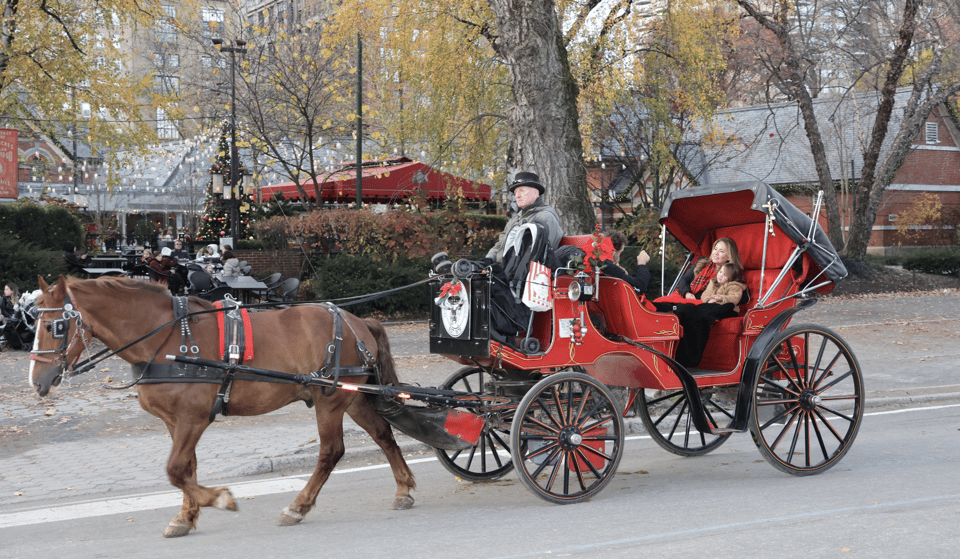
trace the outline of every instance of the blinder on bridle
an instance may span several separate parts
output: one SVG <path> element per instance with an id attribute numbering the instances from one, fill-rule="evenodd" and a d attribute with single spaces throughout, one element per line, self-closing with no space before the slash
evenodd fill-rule
<path id="1" fill-rule="evenodd" d="M 51 334 L 53 338 L 58 339 L 62 339 L 66 337 L 69 327 L 69 323 L 67 318 L 60 318 L 52 321 L 51 326 Z"/>
<path id="2" fill-rule="evenodd" d="M 55 308 L 37 308 L 37 322 L 50 322 L 49 332 L 54 339 L 62 340 L 58 348 L 49 350 L 35 350 L 31 352 L 31 359 L 60 365 L 61 373 L 58 378 L 71 371 L 70 365 L 67 361 L 67 355 L 73 345 L 74 340 L 68 340 L 69 329 L 71 320 L 76 322 L 77 330 L 73 338 L 79 338 L 85 347 L 87 342 L 83 338 L 82 332 L 83 324 L 80 312 L 75 308 L 70 300 L 69 293 L 66 293 L 63 307 Z M 44 312 L 62 312 L 61 317 L 50 320 L 42 318 Z M 60 354 L 54 360 L 36 357 L 43 354 Z"/>

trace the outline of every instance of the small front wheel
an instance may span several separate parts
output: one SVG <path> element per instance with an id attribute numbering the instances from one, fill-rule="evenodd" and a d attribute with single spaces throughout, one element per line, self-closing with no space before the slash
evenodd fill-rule
<path id="1" fill-rule="evenodd" d="M 623 453 L 624 436 L 622 415 L 613 394 L 603 383 L 584 374 L 566 372 L 549 375 L 528 391 L 518 406 L 511 431 L 511 450 L 514 464 L 521 480 L 534 494 L 552 503 L 563 504 L 579 502 L 594 497 L 613 477 Z"/>
<path id="2" fill-rule="evenodd" d="M 512 417 L 512 411 L 503 411 L 498 418 L 507 425 L 491 425 L 489 421 L 484 426 L 477 445 L 465 450 L 451 451 L 435 448 L 435 452 L 441 465 L 454 475 L 471 482 L 481 482 L 495 480 L 510 472 L 513 468 L 508 442 L 509 436 L 509 421 Z M 439 388 L 481 395 L 493 395 L 490 385 L 493 380 L 492 376 L 482 368 L 467 367 L 457 371 L 443 382 Z M 479 407 L 468 411 L 476 413 L 483 413 Z"/>
<path id="3" fill-rule="evenodd" d="M 765 351 L 761 368 L 753 387 L 753 407 L 750 429 L 754 442 L 766 460 L 781 471 L 800 476 L 816 474 L 831 468 L 847 453 L 857 434 L 864 412 L 863 379 L 858 361 L 845 341 L 833 331 L 816 325 L 798 325 L 783 331 Z"/>

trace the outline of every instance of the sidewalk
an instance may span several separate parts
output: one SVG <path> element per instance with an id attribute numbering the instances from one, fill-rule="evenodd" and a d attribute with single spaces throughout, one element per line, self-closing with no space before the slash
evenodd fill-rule
<path id="1" fill-rule="evenodd" d="M 39 400 L 27 387 L 27 352 L 0 352 L 0 509 L 17 510 L 50 499 L 71 499 L 111 491 L 121 492 L 165 491 L 170 489 L 164 469 L 171 442 L 162 423 L 139 408 L 133 389 L 113 391 L 101 387 L 111 376 L 115 385 L 130 378 L 126 365 L 115 359 L 96 372 L 75 379 L 72 388 L 58 387 L 47 399 Z M 864 373 L 868 408 L 945 401 L 960 401 L 960 378 L 954 373 L 960 356 L 960 294 L 954 293 L 849 299 L 829 298 L 798 314 L 791 324 L 812 323 L 832 328 L 852 346 Z M 313 409 L 293 405 L 257 418 L 220 418 L 207 430 L 198 448 L 201 483 L 215 484 L 217 480 L 314 468 L 318 444 Z M 462 366 L 429 353 L 426 323 L 387 325 L 401 381 L 434 387 Z M 356 458 L 379 464 L 382 456 L 366 434 L 348 419 L 345 424 L 347 452 Z M 406 456 L 432 455 L 432 449 L 401 434 L 396 435 Z M 628 432 L 640 432 L 639 420 L 628 420 Z"/>

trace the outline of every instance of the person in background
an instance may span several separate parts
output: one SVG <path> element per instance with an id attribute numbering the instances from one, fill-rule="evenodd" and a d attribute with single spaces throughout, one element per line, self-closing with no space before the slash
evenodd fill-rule
<path id="1" fill-rule="evenodd" d="M 171 255 L 171 257 L 180 261 L 185 261 L 189 259 L 189 254 L 183 247 L 183 241 L 179 239 L 174 241 L 174 246 Z"/>
<path id="2" fill-rule="evenodd" d="M 639 294 L 644 294 L 647 290 L 651 275 L 647 265 L 650 259 L 649 255 L 645 250 L 641 250 L 637 256 L 637 263 L 634 275 L 630 275 L 620 264 L 620 257 L 626 245 L 627 240 L 625 235 L 621 232 L 615 230 L 607 234 L 613 245 L 614 250 L 612 263 L 605 266 L 601 269 L 602 273 L 629 282 Z"/>
<path id="3" fill-rule="evenodd" d="M 3 294 L 0 298 L 0 329 L 0 334 L 2 334 L 2 341 L 8 342 L 8 345 L 14 349 L 19 349 L 19 340 L 16 340 L 16 345 L 7 339 L 7 326 L 13 327 L 15 320 L 15 314 L 18 309 L 20 296 L 18 287 L 14 283 L 10 282 L 5 285 Z"/>
<path id="4" fill-rule="evenodd" d="M 64 244 L 62 256 L 67 265 L 82 269 L 89 265 L 89 262 L 86 254 L 76 252 L 76 245 L 72 242 L 69 241 Z"/>
<path id="5" fill-rule="evenodd" d="M 5 321 L 8 319 L 12 318 L 17 308 L 20 295 L 18 287 L 14 283 L 10 282 L 5 285 L 3 295 L 0 299 L 0 320 Z"/>
<path id="6" fill-rule="evenodd" d="M 220 255 L 218 251 L 218 246 L 215 244 L 208 244 L 205 250 L 204 257 L 208 260 L 219 259 Z"/>
<path id="7" fill-rule="evenodd" d="M 219 256 L 223 264 L 222 275 L 224 276 L 235 277 L 240 275 L 240 263 L 238 258 L 233 254 L 232 246 L 228 245 L 224 245 L 223 253 Z"/>

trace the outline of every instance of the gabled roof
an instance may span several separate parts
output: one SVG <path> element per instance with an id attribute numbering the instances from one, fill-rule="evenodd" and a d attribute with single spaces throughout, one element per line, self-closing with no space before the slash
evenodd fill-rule
<path id="1" fill-rule="evenodd" d="M 383 161 L 364 161 L 362 168 L 362 195 L 364 201 L 394 203 L 401 199 L 409 198 L 419 187 L 426 190 L 428 199 L 436 201 L 446 199 L 450 193 L 461 191 L 464 197 L 470 200 L 490 200 L 491 187 L 436 170 L 425 164 L 405 157 L 396 157 Z M 354 201 L 356 197 L 356 174 L 355 163 L 348 162 L 340 165 L 330 173 L 319 176 L 321 196 L 324 201 L 341 203 Z M 295 182 L 286 182 L 260 187 L 264 201 L 279 192 L 287 199 L 300 199 Z M 309 198 L 315 199 L 313 183 L 308 181 L 303 187 Z"/>
<path id="2" fill-rule="evenodd" d="M 718 114 L 715 123 L 726 137 L 734 138 L 732 144 L 724 147 L 704 146 L 703 160 L 711 162 L 707 167 L 690 162 L 691 169 L 701 184 L 760 180 L 770 184 L 815 183 L 818 177 L 798 103 L 788 102 L 731 109 Z M 879 92 L 868 92 L 853 95 L 814 99 L 814 108 L 833 180 L 858 175 L 863 165 L 862 150 L 868 145 L 879 101 Z M 910 96 L 911 88 L 901 88 L 895 95 L 895 103 L 885 142 L 881 150 L 881 159 L 900 129 L 904 108 Z"/>

